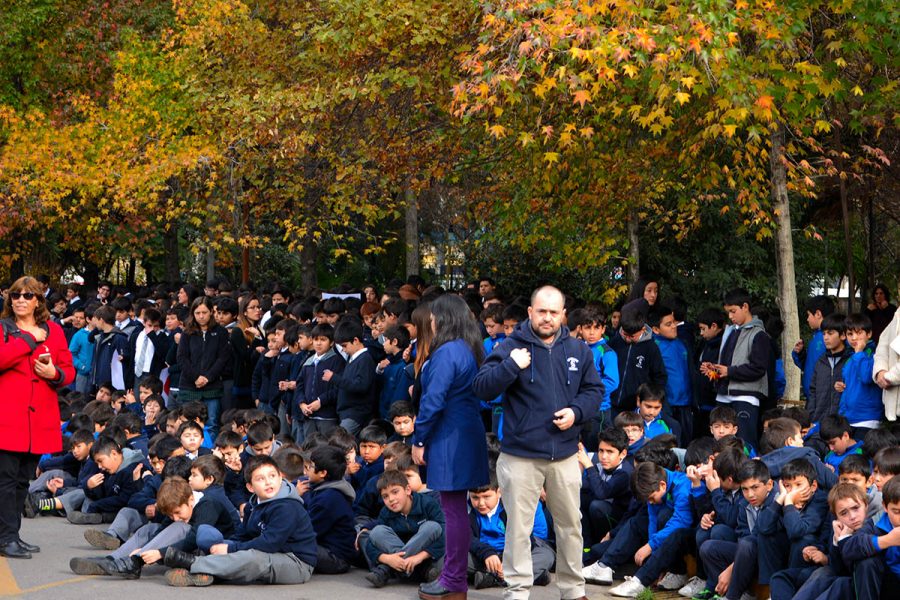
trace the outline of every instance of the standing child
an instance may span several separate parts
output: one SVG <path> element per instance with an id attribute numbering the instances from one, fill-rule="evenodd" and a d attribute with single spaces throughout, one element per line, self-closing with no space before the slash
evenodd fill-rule
<path id="1" fill-rule="evenodd" d="M 693 418 L 692 413 L 693 395 L 688 347 L 678 336 L 678 329 L 673 310 L 659 303 L 649 312 L 649 319 L 654 335 L 654 339 L 659 348 L 667 374 L 666 385 L 666 396 L 672 416 L 680 424 L 679 442 L 681 447 L 685 447 L 693 438 Z"/>
<path id="2" fill-rule="evenodd" d="M 325 380 L 323 375 L 326 370 L 336 373 L 341 373 L 346 365 L 345 361 L 333 348 L 333 328 L 327 324 L 318 324 L 311 331 L 313 355 L 308 358 L 301 369 L 294 396 L 293 404 L 297 406 L 302 417 L 304 439 L 316 432 L 327 435 L 338 425 L 337 403 L 338 389 L 335 385 Z"/>
<path id="3" fill-rule="evenodd" d="M 346 365 L 341 373 L 325 369 L 322 376 L 324 381 L 333 383 L 338 389 L 337 411 L 341 426 L 355 436 L 373 415 L 375 363 L 362 341 L 363 331 L 361 323 L 348 318 L 337 325 L 334 336 L 335 343 L 340 346 L 348 358 Z"/>
<path id="4" fill-rule="evenodd" d="M 379 411 L 381 418 L 388 418 L 393 404 L 400 401 L 405 401 L 409 399 L 409 388 L 413 382 L 408 375 L 406 369 L 406 364 L 403 360 L 403 353 L 409 345 L 410 339 L 407 329 L 401 326 L 394 326 L 387 329 L 384 333 L 384 351 L 388 356 L 377 365 L 376 371 L 381 389 Z"/>
<path id="5" fill-rule="evenodd" d="M 882 402 L 882 391 L 873 379 L 875 345 L 872 339 L 872 323 L 868 316 L 859 313 L 849 315 L 846 321 L 846 331 L 847 341 L 854 353 L 844 364 L 842 373 L 843 385 L 838 412 L 847 418 L 853 430 L 853 437 L 862 440 L 867 432 L 878 427 L 884 415 L 884 406 Z"/>
<path id="6" fill-rule="evenodd" d="M 717 362 L 723 341 L 724 323 L 725 316 L 721 309 L 710 308 L 701 312 L 697 319 L 700 335 L 703 341 L 700 351 L 698 365 Z M 699 381 L 698 400 L 700 409 L 694 413 L 694 431 L 705 431 L 709 425 L 709 414 L 716 406 L 716 386 L 714 381 L 705 376 L 700 376 Z"/>
<path id="7" fill-rule="evenodd" d="M 810 398 L 810 387 L 815 366 L 819 359 L 826 352 L 822 333 L 820 329 L 823 319 L 834 312 L 834 302 L 826 296 L 820 295 L 807 300 L 805 304 L 808 325 L 814 333 L 807 348 L 802 339 L 795 344 L 792 355 L 795 365 L 802 370 L 801 384 L 806 398 Z"/>
<path id="8" fill-rule="evenodd" d="M 845 317 L 840 314 L 831 314 L 823 320 L 820 327 L 826 351 L 815 364 L 807 398 L 806 408 L 810 415 L 811 422 L 821 422 L 826 416 L 837 414 L 839 408 L 841 393 L 845 387 L 842 378 L 842 371 L 844 363 L 850 358 L 852 352 L 845 344 Z"/>
<path id="9" fill-rule="evenodd" d="M 594 365 L 600 376 L 604 386 L 604 393 L 598 416 L 593 419 L 583 432 L 583 439 L 593 442 L 602 430 L 612 425 L 611 406 L 611 397 L 619 385 L 618 359 L 615 351 L 609 347 L 605 338 L 607 318 L 605 314 L 597 308 L 585 309 L 582 320 L 580 337 L 586 342 L 591 349 L 593 355 Z M 596 449 L 591 442 L 587 448 L 592 451 Z"/>
<path id="10" fill-rule="evenodd" d="M 616 355 L 618 363 L 618 387 L 611 397 L 612 412 L 616 414 L 631 409 L 631 399 L 637 395 L 639 387 L 645 383 L 652 383 L 665 389 L 667 374 L 659 348 L 653 340 L 651 329 L 646 326 L 646 318 L 641 310 L 630 303 L 622 311 L 618 335 L 611 339 L 609 345 Z"/>

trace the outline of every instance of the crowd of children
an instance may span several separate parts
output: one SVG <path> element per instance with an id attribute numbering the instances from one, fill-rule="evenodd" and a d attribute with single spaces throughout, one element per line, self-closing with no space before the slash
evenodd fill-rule
<path id="1" fill-rule="evenodd" d="M 405 581 L 430 582 L 439 576 L 444 550 L 444 517 L 436 493 L 428 490 L 427 468 L 410 457 L 420 390 L 417 375 L 427 358 L 431 330 L 427 303 L 446 291 L 414 278 L 378 295 L 373 285 L 325 298 L 296 298 L 277 285 L 260 296 L 213 280 L 202 293 L 185 284 L 172 296 L 166 289 L 113 290 L 85 303 L 70 285 L 67 309 L 54 314 L 69 338 L 78 379 L 58 396 L 66 453 L 42 458 L 25 503 L 25 517 L 59 517 L 86 528 L 83 537 L 98 553 L 70 559 L 74 573 L 138 579 L 148 565 L 165 565 L 165 578 L 172 586 L 205 586 L 214 583 L 304 583 L 316 574 L 340 574 L 359 567 L 374 588 Z M 605 390 L 583 422 L 577 458 L 582 470 L 581 507 L 585 581 L 612 587 L 610 594 L 631 598 L 654 586 L 700 600 L 751 598 L 766 585 L 773 600 L 889 596 L 900 577 L 900 428 L 885 417 L 871 321 L 865 314 L 840 315 L 829 298 L 814 297 L 805 304 L 813 340 L 795 345 L 793 358 L 802 371 L 804 404 L 783 406 L 784 373 L 778 350 L 779 323 L 738 288 L 727 293 L 721 306 L 704 309 L 691 324 L 681 303 L 664 304 L 656 282 L 642 282 L 633 300 L 612 309 L 567 298 L 565 326 L 589 347 Z M 495 469 L 503 430 L 502 397 L 482 403 L 491 472 L 489 484 L 469 491 L 471 537 L 468 578 L 476 589 L 505 587 L 503 560 L 507 520 Z M 487 277 L 461 292 L 479 321 L 488 355 L 528 319 L 528 298 L 505 298 Z M 535 512 L 531 541 L 534 585 L 548 585 L 556 562 L 553 516 L 542 501 Z"/>

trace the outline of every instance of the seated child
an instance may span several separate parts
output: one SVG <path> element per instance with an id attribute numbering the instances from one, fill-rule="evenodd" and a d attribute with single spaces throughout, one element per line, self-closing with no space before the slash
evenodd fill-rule
<path id="1" fill-rule="evenodd" d="M 422 477 L 423 473 L 421 467 L 413 462 L 411 454 L 403 453 L 399 453 L 395 460 L 391 463 L 391 467 L 403 473 L 407 478 L 411 490 L 415 493 L 428 495 L 438 502 L 440 501 L 440 494 L 438 491 L 429 489 Z"/>
<path id="2" fill-rule="evenodd" d="M 732 600 L 739 600 L 749 588 L 758 572 L 758 522 L 761 512 L 774 503 L 775 495 L 772 491 L 773 483 L 766 465 L 760 460 L 749 460 L 742 465 L 737 474 L 736 479 L 740 486 L 743 498 L 738 511 L 738 527 L 736 533 L 736 541 L 718 540 L 706 540 L 699 549 L 700 556 L 707 579 L 706 588 L 693 596 L 698 600 L 706 600 L 722 597 Z"/>
<path id="3" fill-rule="evenodd" d="M 240 456 L 241 461 L 244 465 L 250 457 L 257 456 L 272 456 L 276 451 L 282 447 L 281 442 L 275 439 L 275 435 L 271 426 L 265 421 L 261 421 L 251 425 L 248 429 L 246 443 L 243 451 Z"/>
<path id="4" fill-rule="evenodd" d="M 630 485 L 634 465 L 625 459 L 628 455 L 628 437 L 622 429 L 614 428 L 607 428 L 599 432 L 597 452 L 590 458 L 581 446 L 577 455 L 583 472 L 581 499 L 584 546 L 588 547 L 598 542 L 616 525 L 626 512 L 632 496 Z"/>
<path id="5" fill-rule="evenodd" d="M 792 419 L 798 422 L 801 428 L 801 435 L 803 440 L 804 446 L 813 448 L 821 460 L 830 451 L 820 435 L 820 424 L 811 421 L 808 411 L 798 406 L 786 407 L 782 412 L 782 417 Z"/>
<path id="6" fill-rule="evenodd" d="M 825 549 L 812 544 L 803 549 L 803 556 L 809 566 L 786 569 L 773 575 L 770 582 L 771 597 L 775 600 L 811 600 L 817 598 L 842 598 L 853 597 L 851 573 L 842 556 L 842 549 L 848 539 L 866 523 L 867 506 L 865 492 L 854 484 L 840 483 L 829 491 L 828 502 L 830 511 L 836 517 L 829 528 L 824 528 L 828 538 Z"/>
<path id="7" fill-rule="evenodd" d="M 139 415 L 129 410 L 118 415 L 113 419 L 112 424 L 122 428 L 126 435 L 127 447 L 141 452 L 145 459 L 149 457 L 149 440 L 143 432 L 143 423 Z"/>
<path id="8" fill-rule="evenodd" d="M 710 413 L 710 431 L 714 439 L 718 441 L 727 436 L 738 436 L 738 423 L 737 414 L 731 406 L 723 405 L 714 408 Z M 757 454 L 754 448 L 751 444 L 744 442 L 744 452 L 748 458 L 755 458 Z"/>
<path id="9" fill-rule="evenodd" d="M 159 428 L 157 424 L 157 419 L 163 411 L 165 406 L 164 401 L 161 395 L 154 394 L 147 397 L 143 404 L 143 423 L 142 430 L 145 436 L 149 439 L 159 433 Z"/>
<path id="10" fill-rule="evenodd" d="M 868 511 L 866 518 L 878 521 L 883 513 L 882 498 L 881 492 L 875 486 L 870 462 L 864 455 L 851 455 L 842 461 L 838 470 L 840 483 L 849 483 L 855 485 L 865 494 Z"/>
<path id="11" fill-rule="evenodd" d="M 824 461 L 832 470 L 837 471 L 842 461 L 849 456 L 856 454 L 860 456 L 863 452 L 863 442 L 853 439 L 852 430 L 850 424 L 846 418 L 839 415 L 834 414 L 824 417 L 820 422 L 820 435 L 829 447 L 829 453 L 825 456 Z"/>
<path id="12" fill-rule="evenodd" d="M 359 532 L 368 531 L 368 537 L 362 547 L 371 571 L 365 578 L 375 587 L 380 588 L 387 584 L 392 576 L 406 579 L 412 577 L 424 581 L 432 581 L 440 574 L 435 564 L 444 555 L 444 516 L 439 504 L 427 495 L 413 493 L 405 476 L 398 471 L 392 469 L 384 472 L 376 482 L 385 506 L 377 519 L 366 526 Z"/>
<path id="13" fill-rule="evenodd" d="M 94 442 L 93 432 L 85 430 L 77 430 L 69 438 L 70 450 L 60 460 L 52 463 L 43 462 L 45 469 L 29 486 L 28 493 L 24 507 L 24 515 L 29 518 L 33 518 L 39 514 L 63 509 L 63 505 L 57 498 L 76 489 L 80 495 L 79 484 L 82 471 L 89 460 L 91 448 Z M 70 463 L 74 463 L 77 468 L 73 477 L 71 473 Z M 65 469 L 56 467 L 65 465 Z"/>
<path id="14" fill-rule="evenodd" d="M 136 468 L 140 468 L 143 455 L 139 452 L 126 448 L 121 448 L 119 444 L 112 439 L 101 436 L 91 447 L 91 458 L 101 470 L 86 480 L 83 488 L 86 499 L 82 511 L 74 511 L 66 516 L 71 522 L 77 524 L 98 524 L 102 522 L 105 515 L 114 516 L 119 510 L 127 505 L 129 500 L 138 488 L 134 472 Z"/>
<path id="15" fill-rule="evenodd" d="M 250 497 L 243 479 L 241 456 L 244 450 L 242 436 L 234 431 L 222 430 L 217 437 L 213 454 L 221 459 L 225 466 L 225 474 L 223 484 L 225 493 L 233 505 L 240 510 Z"/>
<path id="16" fill-rule="evenodd" d="M 842 546 L 842 557 L 845 563 L 852 566 L 853 576 L 853 587 L 857 598 L 885 599 L 894 597 L 900 583 L 900 477 L 895 476 L 883 484 L 881 490 L 885 514 L 876 522 L 869 520 Z"/>
<path id="17" fill-rule="evenodd" d="M 634 465 L 634 456 L 644 445 L 648 439 L 645 435 L 645 431 L 643 418 L 637 413 L 628 411 L 620 413 L 615 417 L 614 422 L 615 427 L 621 430 L 626 434 L 628 441 L 626 460 Z"/>
<path id="18" fill-rule="evenodd" d="M 492 476 L 489 484 L 469 491 L 469 497 L 473 509 L 468 513 L 472 534 L 469 551 L 469 574 L 476 590 L 492 587 L 506 587 L 503 576 L 502 559 L 505 546 L 506 514 L 502 504 L 501 491 L 497 483 L 496 478 Z M 555 561 L 555 553 L 547 540 L 548 528 L 543 508 L 538 504 L 531 539 L 531 553 L 535 585 L 547 585 L 550 581 L 550 569 Z"/>
<path id="19" fill-rule="evenodd" d="M 409 333 L 405 327 L 395 325 L 387 329 L 384 334 L 384 350 L 387 355 L 376 367 L 377 378 L 381 387 L 381 392 L 379 404 L 379 413 L 382 418 L 389 418 L 390 409 L 395 402 L 409 400 L 409 387 L 413 384 L 413 380 L 407 374 L 405 361 L 403 359 L 403 352 L 409 345 Z"/>
<path id="20" fill-rule="evenodd" d="M 610 584 L 613 578 L 613 571 L 633 560 L 639 567 L 634 576 L 626 578 L 625 582 L 611 589 L 610 594 L 625 597 L 636 597 L 655 582 L 665 571 L 672 569 L 680 562 L 694 535 L 693 526 L 693 517 L 690 504 L 690 483 L 683 473 L 668 470 L 652 462 L 644 462 L 636 466 L 632 478 L 632 486 L 638 500 L 647 504 L 648 519 L 644 528 L 644 521 L 635 517 L 627 522 L 605 550 L 599 562 L 585 567 L 583 573 L 586 581 Z"/>
<path id="21" fill-rule="evenodd" d="M 203 455 L 209 455 L 212 451 L 208 448 L 202 447 L 204 432 L 203 427 L 194 421 L 185 421 L 179 427 L 176 436 L 181 442 L 187 457 L 193 460 Z"/>
<path id="22" fill-rule="evenodd" d="M 382 455 L 387 441 L 387 435 L 379 425 L 370 425 L 363 428 L 359 435 L 359 453 L 362 460 L 361 468 L 350 477 L 350 483 L 356 491 L 364 488 L 367 481 L 372 478 L 376 478 L 384 472 L 384 459 Z"/>
<path id="23" fill-rule="evenodd" d="M 807 459 L 794 459 L 782 467 L 779 489 L 774 502 L 761 512 L 758 520 L 759 582 L 766 585 L 775 573 L 784 569 L 805 566 L 804 547 L 815 545 L 822 539 L 824 530 L 831 524 L 827 521 L 828 507 L 826 492 L 819 489 L 815 467 Z"/>
<path id="24" fill-rule="evenodd" d="M 399 441 L 411 447 L 415 426 L 416 415 L 411 403 L 407 401 L 398 401 L 391 405 L 388 415 L 388 419 L 392 424 L 394 428 L 394 434 L 388 440 L 388 442 Z"/>
<path id="25" fill-rule="evenodd" d="M 900 447 L 894 446 L 893 447 L 885 448 L 877 452 L 873 458 L 873 483 L 879 491 L 883 492 L 883 487 L 887 481 L 900 474 Z"/>
<path id="26" fill-rule="evenodd" d="M 384 506 L 377 485 L 378 477 L 369 479 L 363 489 L 356 493 L 356 498 L 353 504 L 353 509 L 356 524 L 358 529 L 373 519 L 377 518 Z M 385 470 L 391 468 L 394 464 L 402 461 L 406 464 L 411 464 L 411 454 L 410 447 L 398 442 L 392 442 L 386 445 L 383 454 Z M 341 446 L 335 446 L 342 450 Z"/>
<path id="27" fill-rule="evenodd" d="M 236 534 L 228 539 L 211 527 L 198 527 L 197 543 L 200 548 L 209 551 L 209 555 L 199 557 L 169 548 L 164 555 L 164 564 L 173 568 L 165 574 L 169 585 L 178 587 L 211 585 L 215 578 L 227 583 L 247 584 L 252 583 L 296 584 L 308 581 L 317 562 L 316 536 L 308 514 L 294 486 L 283 479 L 275 462 L 270 456 L 260 455 L 249 458 L 244 469 L 246 480 L 254 494 L 245 508 L 242 526 Z"/>
<path id="28" fill-rule="evenodd" d="M 663 434 L 672 433 L 671 427 L 660 416 L 666 397 L 665 388 L 659 385 L 651 384 L 641 384 L 637 391 L 637 407 L 635 411 L 642 417 L 644 428 L 644 435 L 648 440 Z"/>
<path id="29" fill-rule="evenodd" d="M 318 545 L 318 555 L 315 573 L 338 574 L 347 572 L 357 556 L 355 546 L 356 536 L 352 506 L 355 496 L 354 488 L 343 478 L 346 467 L 346 459 L 344 453 L 336 447 L 325 445 L 314 449 L 305 465 L 305 471 L 309 479 L 309 490 L 303 497 L 315 532 Z"/>
<path id="30" fill-rule="evenodd" d="M 764 452 L 762 460 L 767 466 L 773 478 L 780 478 L 783 466 L 796 459 L 803 459 L 809 462 L 815 470 L 819 487 L 827 491 L 837 483 L 837 475 L 823 463 L 812 448 L 804 446 L 801 431 L 800 424 L 792 419 L 786 418 L 780 418 L 770 422 L 768 429 L 764 432 L 761 445 Z"/>

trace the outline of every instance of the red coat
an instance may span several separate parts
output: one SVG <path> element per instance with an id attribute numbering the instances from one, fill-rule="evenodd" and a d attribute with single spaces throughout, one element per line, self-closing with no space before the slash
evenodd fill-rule
<path id="1" fill-rule="evenodd" d="M 38 454 L 62 451 L 62 441 L 57 394 L 57 389 L 72 382 L 75 375 L 72 359 L 63 330 L 56 323 L 47 322 L 49 333 L 45 341 L 38 344 L 30 334 L 23 332 L 11 336 L 4 342 L 4 336 L 0 334 L 0 450 Z M 39 355 L 51 353 L 51 360 L 57 368 L 59 377 L 56 381 L 49 381 L 38 376 L 32 368 Z"/>

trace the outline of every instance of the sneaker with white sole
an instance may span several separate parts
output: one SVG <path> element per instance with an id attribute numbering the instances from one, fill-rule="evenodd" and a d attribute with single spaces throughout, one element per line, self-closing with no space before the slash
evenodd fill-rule
<path id="1" fill-rule="evenodd" d="M 675 590 L 679 589 L 685 585 L 687 581 L 687 575 L 683 574 L 678 574 L 667 572 L 659 581 L 657 585 L 664 590 Z"/>
<path id="2" fill-rule="evenodd" d="M 639 578 L 626 576 L 623 583 L 609 590 L 609 593 L 614 596 L 630 598 L 635 598 L 647 588 L 640 582 Z"/>
<path id="3" fill-rule="evenodd" d="M 586 581 L 592 583 L 606 585 L 610 585 L 613 580 L 613 570 L 609 567 L 600 562 L 598 562 L 591 565 L 583 567 L 583 576 Z"/>
<path id="4" fill-rule="evenodd" d="M 690 579 L 682 588 L 678 590 L 678 594 L 683 597 L 692 598 L 698 593 L 705 589 L 706 582 L 698 577 L 695 576 Z"/>

